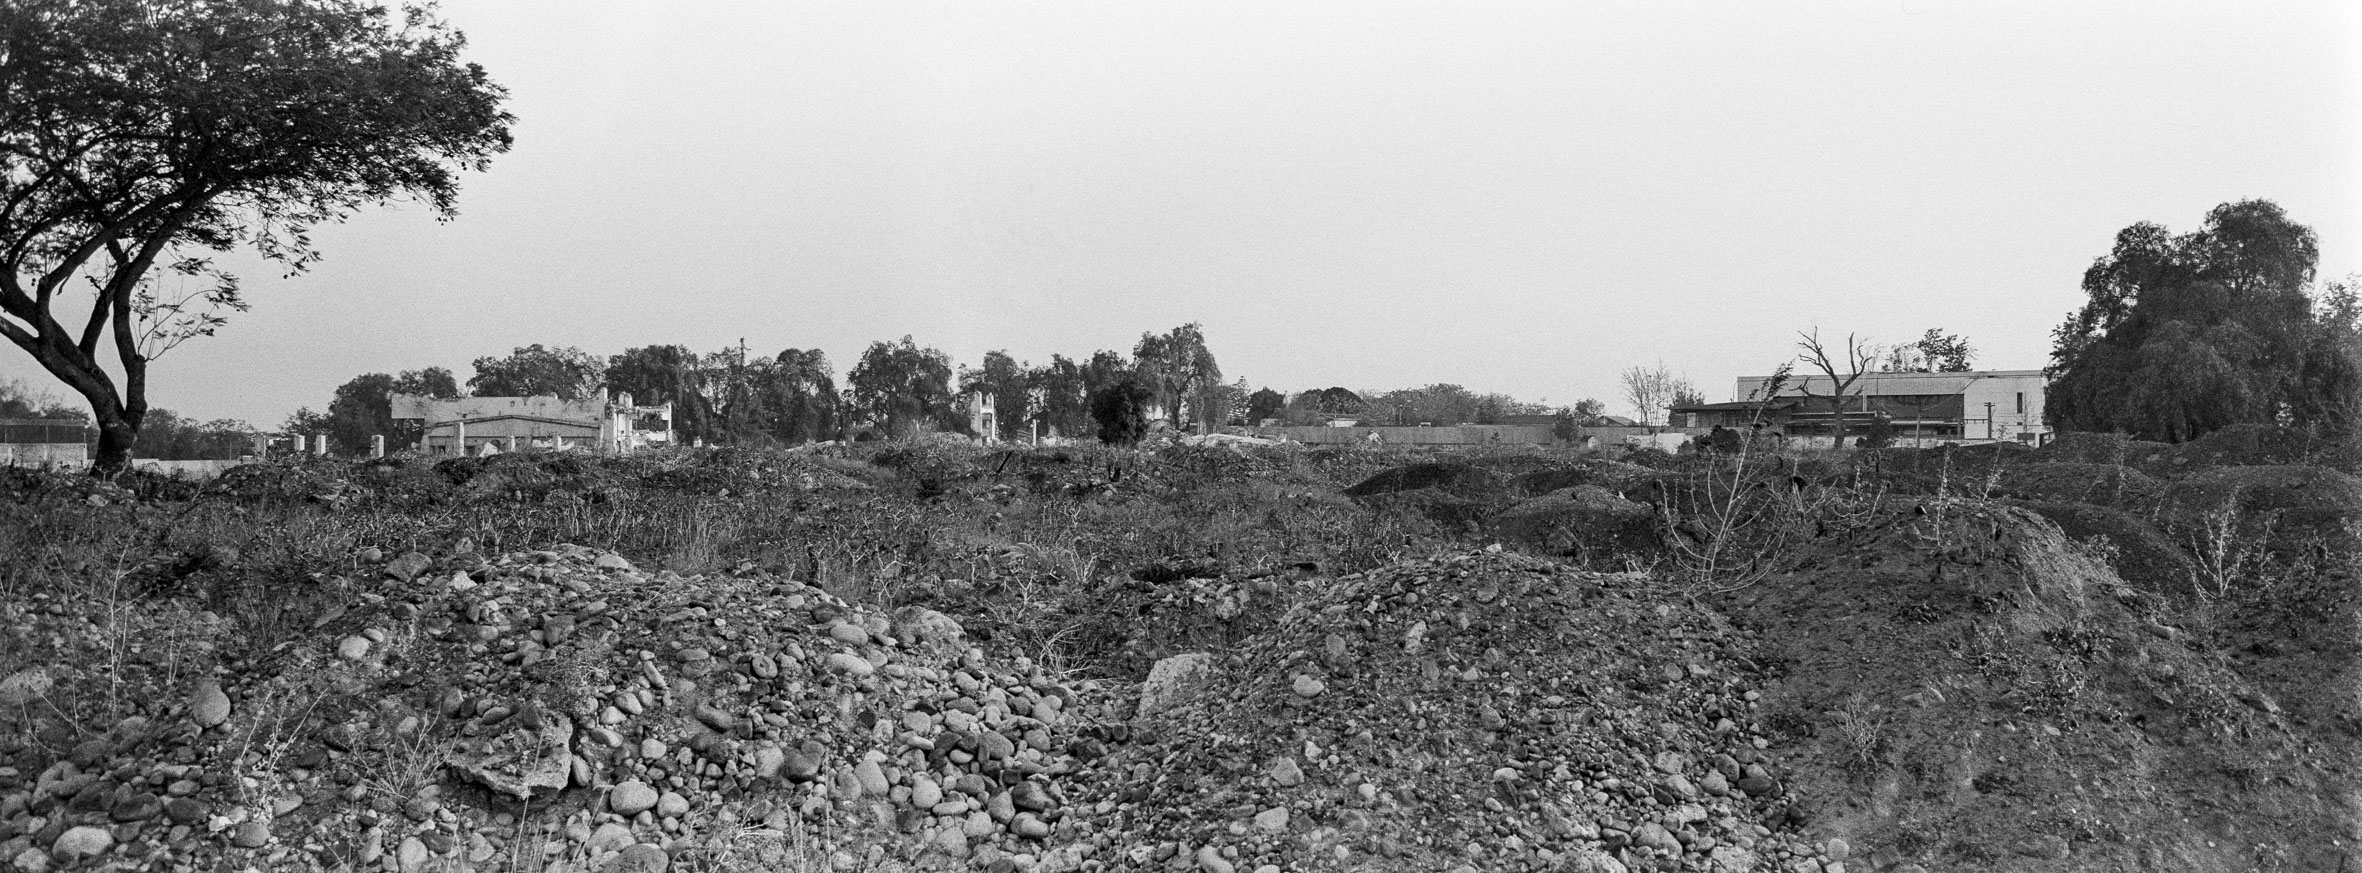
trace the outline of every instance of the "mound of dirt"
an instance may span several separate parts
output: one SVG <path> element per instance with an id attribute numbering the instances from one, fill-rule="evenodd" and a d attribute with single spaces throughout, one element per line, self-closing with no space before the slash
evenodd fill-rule
<path id="1" fill-rule="evenodd" d="M 1513 484 L 1518 491 L 1527 495 L 1540 496 L 1563 489 L 1587 485 L 1600 487 L 1618 493 L 1637 486 L 1657 476 L 1659 472 L 1642 466 L 1602 458 L 1586 458 L 1574 464 L 1533 471 L 1517 477 Z"/>
<path id="2" fill-rule="evenodd" d="M 1612 490 L 1595 485 L 1579 485 L 1560 489 L 1515 505 L 1492 519 L 1493 529 L 1507 542 L 1541 554 L 1564 557 L 1581 564 L 1596 566 L 1621 558 L 1646 559 L 1661 552 L 1660 523 L 1652 507 L 1625 499 Z"/>
<path id="3" fill-rule="evenodd" d="M 1643 587 L 1645 577 L 1590 574 L 1511 554 L 1482 551 L 1396 564 L 1371 573 L 1299 584 L 1297 601 L 1270 631 L 1212 659 L 1206 677 L 1133 727 L 1134 739 L 1100 763 L 1087 795 L 1107 798 L 1088 846 L 1114 869 L 1461 870 L 1792 869 L 1823 856 L 1796 836 L 1785 774 L 1769 764 L 1754 716 L 1745 640 L 1704 609 L 1661 602 Z"/>
<path id="4" fill-rule="evenodd" d="M 192 869 L 471 869 L 593 870 L 874 868 L 891 861 L 935 869 L 991 868 L 1003 858 L 1031 858 L 1079 831 L 1063 786 L 1097 751 L 1078 735 L 1081 690 L 1053 683 L 1031 664 L 989 662 L 947 617 L 924 610 L 872 614 L 791 579 L 644 575 L 616 554 L 562 547 L 495 557 L 360 556 L 360 577 L 334 579 L 309 641 L 260 653 L 237 650 L 210 616 L 116 616 L 150 641 L 110 663 L 91 634 L 53 633 L 83 619 L 76 611 L 19 602 L 0 605 L 0 624 L 31 633 L 30 667 L 0 679 L 14 705 L 0 708 L 0 854 L 28 871 L 55 860 L 138 868 L 155 859 Z M 88 727 L 104 690 L 130 712 Z"/>
<path id="5" fill-rule="evenodd" d="M 2119 578 L 2144 591 L 2181 594 L 2188 593 L 2197 570 L 2185 549 L 2144 518 L 2121 510 L 2079 503 L 2025 501 L 2018 504 L 2055 524 L 2069 540 L 2104 543 L 2101 557 Z"/>
<path id="6" fill-rule="evenodd" d="M 2267 424 L 2239 424 L 2216 430 L 2189 442 L 2173 447 L 2172 454 L 2178 466 L 2192 467 L 2302 464 L 2317 451 L 2327 448 L 2329 443 L 2317 435 L 2306 431 Z"/>
<path id="7" fill-rule="evenodd" d="M 1429 489 L 1461 497 L 1479 497 L 1496 495 L 1504 489 L 1503 477 L 1491 470 L 1471 464 L 1455 462 L 1430 462 L 1410 464 L 1382 471 L 1345 489 L 1346 496 L 1361 498 Z"/>
<path id="8" fill-rule="evenodd" d="M 2071 462 L 2052 462 L 2002 467 L 1997 482 L 1998 495 L 2036 501 L 2086 504 L 2121 509 L 2142 509 L 2153 507 L 2165 488 L 2164 483 L 2133 468 L 2118 465 Z"/>
<path id="9" fill-rule="evenodd" d="M 2280 466 L 2230 466 L 2207 469 L 2173 483 L 2162 495 L 2168 510 L 2179 513 L 2202 513 L 2230 506 L 2250 516 L 2269 515 L 2285 528 L 2333 530 L 2362 513 L 2362 479 L 2322 467 L 2284 465 Z"/>
<path id="10" fill-rule="evenodd" d="M 2057 434 L 2051 442 L 2035 450 L 2031 456 L 2038 461 L 2084 463 L 2132 466 L 2151 475 L 2168 475 L 2179 466 L 2172 461 L 2175 447 L 2170 444 L 2135 440 L 2121 434 L 2067 432 Z"/>
<path id="11" fill-rule="evenodd" d="M 1947 445 L 1930 448 L 1893 448 L 1858 451 L 1840 475 L 1817 477 L 1813 481 L 1837 484 L 1856 476 L 1899 493 L 1933 495 L 1985 495 L 2005 471 L 2040 459 L 2035 450 L 2013 443 L 1998 443 L 1987 446 L 1965 446 Z"/>
<path id="12" fill-rule="evenodd" d="M 2156 599 L 2140 595 L 2026 509 L 1967 501 L 1933 499 L 1867 516 L 1806 546 L 1795 569 L 1725 597 L 1733 621 L 1760 632 L 1762 656 L 1785 675 L 1764 687 L 1765 723 L 1775 731 L 1774 758 L 1817 807 L 1813 834 L 1844 839 L 1876 869 L 1985 870 L 2170 870 L 2337 869 L 2347 858 L 2355 819 L 2345 797 L 2352 743 L 2297 737 L 2273 696 L 2246 680 L 2223 656 L 2147 611 Z"/>

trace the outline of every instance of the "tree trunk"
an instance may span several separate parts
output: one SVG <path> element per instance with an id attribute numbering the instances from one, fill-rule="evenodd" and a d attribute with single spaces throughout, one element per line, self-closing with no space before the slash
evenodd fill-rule
<path id="1" fill-rule="evenodd" d="M 119 414 L 111 416 L 99 411 L 98 427 L 100 432 L 96 455 L 90 468 L 90 475 L 100 478 L 111 479 L 129 469 L 138 435 L 138 424 Z"/>

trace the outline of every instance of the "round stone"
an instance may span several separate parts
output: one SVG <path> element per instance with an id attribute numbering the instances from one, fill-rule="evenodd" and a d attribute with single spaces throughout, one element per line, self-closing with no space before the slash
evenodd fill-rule
<path id="1" fill-rule="evenodd" d="M 669 818 L 681 816 L 689 811 L 690 805 L 686 798 L 675 792 L 667 791 L 660 796 L 656 808 L 659 816 Z"/>
<path id="2" fill-rule="evenodd" d="M 1206 873 L 1234 873 L 1235 865 L 1223 857 L 1219 849 L 1209 845 L 1200 849 L 1196 855 L 1197 867 Z"/>
<path id="3" fill-rule="evenodd" d="M 77 826 L 66 830 L 52 843 L 51 852 L 55 857 L 68 863 L 103 854 L 113 846 L 113 837 L 107 830 L 89 826 Z"/>
<path id="4" fill-rule="evenodd" d="M 344 637 L 337 646 L 339 656 L 347 660 L 357 661 L 362 660 L 366 657 L 371 647 L 371 642 L 368 638 L 358 635 Z"/>
<path id="5" fill-rule="evenodd" d="M 600 825 L 586 840 L 586 847 L 593 855 L 619 850 L 634 843 L 634 838 L 629 828 L 619 824 L 608 822 Z"/>
<path id="6" fill-rule="evenodd" d="M 610 809 L 617 814 L 628 817 L 653 808 L 659 801 L 659 795 L 656 790 L 644 782 L 633 780 L 618 784 L 610 793 L 609 802 Z"/>
<path id="7" fill-rule="evenodd" d="M 249 820 L 238 826 L 232 838 L 232 844 L 240 848 L 254 849 L 263 847 L 270 841 L 271 835 L 268 823 L 260 820 Z"/>
<path id="8" fill-rule="evenodd" d="M 602 873 L 661 873 L 669 867 L 669 857 L 662 848 L 648 843 L 637 843 L 623 849 L 621 853 L 601 868 Z"/>
<path id="9" fill-rule="evenodd" d="M 832 669 L 857 677 L 869 676 L 876 670 L 866 659 L 847 653 L 839 652 L 828 655 L 825 662 Z"/>
<path id="10" fill-rule="evenodd" d="M 1050 826 L 1032 813 L 1025 813 L 1017 815 L 1010 828 L 1019 836 L 1031 839 L 1042 839 L 1048 837 L 1051 831 Z"/>
<path id="11" fill-rule="evenodd" d="M 920 808 L 931 808 L 943 801 L 943 792 L 939 784 L 932 778 L 922 774 L 913 779 L 911 794 L 911 805 Z"/>
<path id="12" fill-rule="evenodd" d="M 1315 677 L 1305 674 L 1299 674 L 1293 679 L 1292 690 L 1296 695 L 1307 698 L 1316 697 L 1325 691 L 1325 683 Z"/>
<path id="13" fill-rule="evenodd" d="M 231 712 L 231 703 L 217 680 L 207 679 L 198 682 L 189 702 L 190 718 L 201 727 L 210 728 L 225 722 Z"/>
<path id="14" fill-rule="evenodd" d="M 110 810 L 110 817 L 116 822 L 131 822 L 149 820 L 162 812 L 163 804 L 154 794 L 142 792 L 130 795 L 115 803 Z"/>
<path id="15" fill-rule="evenodd" d="M 890 790 L 890 786 L 877 762 L 865 760 L 855 767 L 853 774 L 865 795 L 876 797 L 884 797 Z"/>

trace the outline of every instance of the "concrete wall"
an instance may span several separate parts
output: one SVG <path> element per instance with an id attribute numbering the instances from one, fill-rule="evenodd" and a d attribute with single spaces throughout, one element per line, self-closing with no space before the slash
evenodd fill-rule
<path id="1" fill-rule="evenodd" d="M 2010 440 L 2025 432 L 2043 433 L 2048 431 L 2043 424 L 2044 380 L 2038 372 L 2031 374 L 2017 374 L 1976 380 L 1963 394 L 1964 403 L 1962 437 L 1969 440 L 1987 439 Z M 1988 402 L 1994 404 L 1991 408 L 1992 426 L 1989 435 L 1985 427 Z"/>
<path id="2" fill-rule="evenodd" d="M 36 466 L 79 467 L 87 465 L 90 460 L 89 447 L 82 443 L 0 443 L 0 465 L 17 466 Z"/>

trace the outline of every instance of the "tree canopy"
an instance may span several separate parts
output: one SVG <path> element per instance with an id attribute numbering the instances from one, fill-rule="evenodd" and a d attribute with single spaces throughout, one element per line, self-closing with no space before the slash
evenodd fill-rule
<path id="1" fill-rule="evenodd" d="M 2311 289 L 2319 247 L 2311 230 L 2292 221 L 2270 200 L 2224 203 L 2208 213 L 2203 228 L 2179 236 L 2146 221 L 2121 231 L 2111 252 L 2095 260 L 2082 279 L 2086 300 L 2055 332 L 2046 413 L 2054 428 L 2119 432 L 2150 440 L 2185 441 L 2232 424 L 2278 422 L 2341 429 L 2350 426 L 2362 380 L 2350 305 L 2341 309 L 2334 294 L 2317 307 Z"/>
<path id="2" fill-rule="evenodd" d="M 1653 366 L 1632 366 L 1619 374 L 1619 384 L 1623 393 L 1623 399 L 1634 409 L 1643 425 L 1655 424 L 1668 408 L 1686 397 L 1696 397 L 1698 393 L 1688 378 L 1675 374 L 1661 361 Z"/>
<path id="3" fill-rule="evenodd" d="M 1134 350 L 1134 369 L 1137 379 L 1150 393 L 1150 400 L 1161 408 L 1167 421 L 1176 429 L 1194 421 L 1213 429 L 1228 420 L 1227 393 L 1220 368 L 1208 348 L 1201 326 L 1194 322 L 1177 327 L 1164 334 L 1144 333 Z"/>
<path id="4" fill-rule="evenodd" d="M 1879 372 L 1967 372 L 1971 370 L 1975 351 L 1966 340 L 1956 335 L 1943 334 L 1940 328 L 1929 328 L 1919 341 L 1890 347 L 1878 365 Z"/>
<path id="5" fill-rule="evenodd" d="M 506 357 L 481 356 L 473 361 L 474 374 L 468 381 L 469 391 L 478 396 L 510 397 L 553 396 L 566 400 L 579 400 L 595 397 L 605 378 L 608 362 L 574 347 L 547 348 L 539 343 L 515 349 Z"/>
<path id="6" fill-rule="evenodd" d="M 700 356 L 685 345 L 639 346 L 608 358 L 602 380 L 612 396 L 628 393 L 634 406 L 652 406 L 673 403 L 673 425 L 677 438 L 684 441 L 715 438 L 714 416 L 707 401 L 704 374 Z"/>
<path id="7" fill-rule="evenodd" d="M 445 219 L 453 215 L 459 172 L 482 169 L 511 143 L 503 90 L 460 56 L 464 38 L 421 10 L 397 14 L 354 0 L 14 0 L 0 9 L 0 181 L 0 333 L 87 400 L 101 434 L 94 470 L 110 474 L 125 467 L 147 413 L 147 367 L 180 341 L 212 333 L 226 313 L 244 309 L 235 278 L 213 266 L 207 255 L 247 247 L 298 272 L 315 259 L 308 229 L 386 199 L 414 198 Z M 153 279 L 159 266 L 175 275 L 169 285 Z"/>
<path id="8" fill-rule="evenodd" d="M 421 435 L 419 422 L 398 422 L 391 416 L 391 396 L 399 393 L 454 400 L 460 395 L 452 372 L 439 366 L 395 374 L 373 373 L 361 375 L 338 387 L 324 415 L 302 417 L 297 433 L 323 433 L 329 436 L 333 448 L 340 453 L 358 454 L 369 450 L 372 436 L 386 435 L 389 450 L 415 444 Z"/>
<path id="9" fill-rule="evenodd" d="M 953 372 L 948 356 L 936 349 L 918 347 L 909 335 L 896 344 L 873 342 L 846 376 L 850 405 L 857 415 L 895 436 L 906 436 L 927 428 L 952 428 L 958 418 L 951 389 Z"/>

